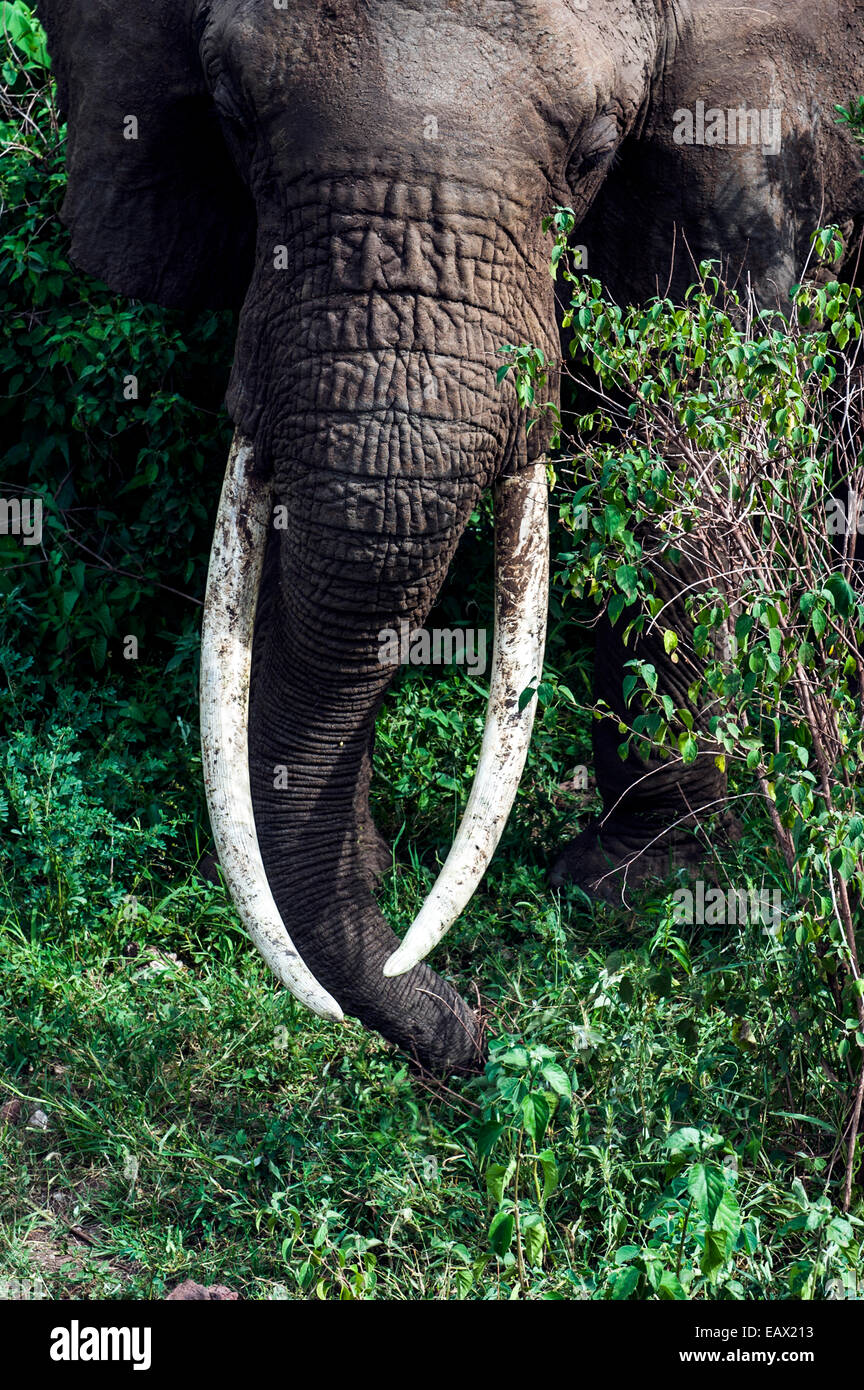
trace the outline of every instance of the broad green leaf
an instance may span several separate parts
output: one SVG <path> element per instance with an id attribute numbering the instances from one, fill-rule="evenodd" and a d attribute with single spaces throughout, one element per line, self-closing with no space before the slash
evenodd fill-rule
<path id="1" fill-rule="evenodd" d="M 570 1099 L 572 1094 L 570 1080 L 563 1068 L 554 1063 L 548 1063 L 541 1068 L 541 1074 L 552 1090 L 560 1096 Z"/>
<path id="2" fill-rule="evenodd" d="M 515 1171 L 515 1161 L 511 1160 L 508 1165 L 497 1164 L 489 1166 L 486 1171 L 485 1178 L 487 1190 L 496 1206 L 500 1206 L 503 1199 L 503 1194 Z"/>
<path id="3" fill-rule="evenodd" d="M 501 1257 L 508 1251 L 512 1242 L 515 1228 L 515 1221 L 513 1213 L 509 1212 L 498 1212 L 491 1222 L 489 1232 L 489 1242 L 494 1252 Z"/>
<path id="4" fill-rule="evenodd" d="M 702 1272 L 711 1282 L 715 1283 L 718 1275 L 724 1266 L 726 1258 L 726 1247 L 728 1236 L 725 1230 L 709 1229 L 705 1235 L 705 1243 L 700 1265 Z"/>
<path id="5" fill-rule="evenodd" d="M 481 1157 L 487 1157 L 494 1147 L 500 1137 L 504 1133 L 506 1126 L 502 1124 L 489 1122 L 480 1128 L 476 1143 L 477 1151 Z"/>
<path id="6" fill-rule="evenodd" d="M 686 1301 L 688 1296 L 677 1275 L 671 1271 L 665 1271 L 657 1287 L 658 1297 L 664 1301 Z"/>
<path id="7" fill-rule="evenodd" d="M 697 1211 L 709 1227 L 713 1224 L 715 1215 L 726 1189 L 726 1176 L 716 1164 L 697 1163 L 690 1168 L 687 1174 L 687 1185 Z"/>
<path id="8" fill-rule="evenodd" d="M 546 1241 L 546 1229 L 542 1219 L 538 1213 L 531 1213 L 522 1224 L 522 1233 L 525 1255 L 531 1265 L 541 1265 Z"/>
<path id="9" fill-rule="evenodd" d="M 531 1093 L 523 1098 L 522 1105 L 523 1122 L 526 1131 L 537 1145 L 541 1142 L 549 1121 L 550 1113 L 550 1107 L 544 1096 Z"/>
<path id="10" fill-rule="evenodd" d="M 538 1155 L 538 1160 L 541 1166 L 543 1174 L 543 1194 L 546 1198 L 557 1188 L 559 1180 L 558 1164 L 551 1149 L 547 1148 Z"/>
<path id="11" fill-rule="evenodd" d="M 640 1276 L 639 1272 L 634 1266 L 629 1266 L 618 1275 L 613 1284 L 611 1294 L 612 1300 L 621 1301 L 631 1298 L 638 1287 Z"/>

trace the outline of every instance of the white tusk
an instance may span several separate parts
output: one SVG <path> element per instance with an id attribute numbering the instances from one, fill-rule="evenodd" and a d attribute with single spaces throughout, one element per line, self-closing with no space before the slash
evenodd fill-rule
<path id="1" fill-rule="evenodd" d="M 548 597 L 549 555 L 548 494 L 545 462 L 539 462 L 521 473 L 503 478 L 495 489 L 495 633 L 489 699 L 479 760 L 467 806 L 442 871 L 400 946 L 385 962 L 383 973 L 387 978 L 404 974 L 427 956 L 460 915 L 480 883 L 505 826 L 517 792 L 529 746 L 536 706 L 536 688 L 542 676 Z M 520 711 L 520 695 L 533 685 L 535 692 Z"/>
<path id="2" fill-rule="evenodd" d="M 237 432 L 234 436 L 221 495 L 209 567 L 203 619 L 200 686 L 200 716 L 203 766 L 208 809 L 218 857 L 232 898 L 246 930 L 269 967 L 297 999 L 321 1017 L 340 1022 L 344 1016 L 339 1005 L 313 976 L 291 941 L 269 887 L 260 852 L 252 805 L 248 755 L 248 710 L 253 631 L 271 509 L 270 486 L 253 474 L 253 445 Z"/>

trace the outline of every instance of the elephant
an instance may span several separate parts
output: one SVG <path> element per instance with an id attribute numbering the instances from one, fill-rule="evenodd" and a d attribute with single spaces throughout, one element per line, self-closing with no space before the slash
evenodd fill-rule
<path id="1" fill-rule="evenodd" d="M 222 871 L 245 927 L 274 973 L 298 999 L 324 1018 L 358 1017 L 438 1077 L 481 1070 L 485 1045 L 480 1017 L 424 960 L 468 902 L 490 859 L 514 801 L 527 749 L 543 658 L 548 560 L 547 422 L 528 433 L 511 377 L 496 385 L 502 343 L 531 343 L 555 362 L 561 342 L 543 218 L 555 205 L 574 209 L 593 273 L 620 302 L 685 291 L 692 260 L 716 258 L 749 278 L 762 303 L 785 303 L 819 224 L 861 228 L 864 202 L 860 155 L 833 110 L 864 89 L 863 13 L 851 0 L 376 0 L 37 0 L 68 125 L 68 186 L 62 211 L 75 264 L 121 294 L 189 309 L 232 306 L 240 315 L 226 407 L 236 430 L 219 506 L 205 600 L 201 666 L 202 752 L 211 824 Z M 408 935 L 399 943 L 373 896 L 388 853 L 368 810 L 375 720 L 395 669 L 378 661 L 378 633 L 423 626 L 467 522 L 488 489 L 496 512 L 496 626 L 487 720 L 474 785 L 450 855 Z M 713 761 L 662 770 L 646 783 L 638 760 L 620 761 L 608 727 L 599 726 L 593 753 L 606 816 L 562 852 L 552 880 L 590 883 L 676 822 L 683 807 L 718 803 L 725 787 Z M 597 649 L 597 694 L 617 709 L 627 651 L 608 629 Z M 675 674 L 661 651 L 655 658 L 661 682 L 674 689 Z"/>

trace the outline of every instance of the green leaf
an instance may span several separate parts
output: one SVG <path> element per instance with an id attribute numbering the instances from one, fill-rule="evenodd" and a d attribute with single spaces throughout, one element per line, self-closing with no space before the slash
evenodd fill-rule
<path id="1" fill-rule="evenodd" d="M 552 1090 L 562 1097 L 570 1099 L 572 1095 L 570 1080 L 565 1070 L 555 1063 L 548 1063 L 541 1068 L 541 1074 Z"/>
<path id="2" fill-rule="evenodd" d="M 636 569 L 627 563 L 617 567 L 615 574 L 616 583 L 629 601 L 635 600 L 638 592 L 637 587 L 638 577 Z"/>
<path id="3" fill-rule="evenodd" d="M 702 1273 L 714 1284 L 726 1261 L 726 1247 L 728 1236 L 725 1230 L 709 1229 L 706 1233 L 703 1253 L 700 1262 Z"/>
<path id="4" fill-rule="evenodd" d="M 622 594 L 616 594 L 609 601 L 607 612 L 609 620 L 612 625 L 616 623 L 627 605 L 627 598 Z"/>
<path id="5" fill-rule="evenodd" d="M 557 1162 L 551 1149 L 547 1148 L 537 1155 L 543 1174 L 543 1194 L 546 1198 L 557 1188 L 559 1180 L 559 1172 Z"/>
<path id="6" fill-rule="evenodd" d="M 536 1144 L 540 1143 L 547 1128 L 550 1116 L 550 1107 L 544 1096 L 530 1092 L 522 1101 L 523 1123 L 526 1131 Z"/>
<path id="7" fill-rule="evenodd" d="M 522 1233 L 526 1258 L 531 1265 L 541 1265 L 547 1238 L 545 1225 L 539 1214 L 532 1213 L 522 1221 Z"/>
<path id="8" fill-rule="evenodd" d="M 630 1244 L 621 1247 L 616 1251 L 614 1259 L 616 1265 L 625 1265 L 631 1262 L 640 1256 L 642 1252 L 639 1246 Z"/>
<path id="9" fill-rule="evenodd" d="M 527 686 L 520 694 L 518 698 L 518 708 L 520 712 L 524 709 L 537 694 L 537 687 L 531 686 Z"/>
<path id="10" fill-rule="evenodd" d="M 720 1168 L 713 1164 L 698 1163 L 691 1167 L 687 1175 L 687 1186 L 697 1210 L 709 1227 L 713 1224 L 716 1212 L 726 1189 L 726 1176 Z"/>
<path id="11" fill-rule="evenodd" d="M 640 1273 L 635 1267 L 629 1266 L 616 1277 L 612 1286 L 611 1299 L 618 1301 L 627 1300 L 633 1296 L 638 1286 L 640 1278 Z"/>
<path id="12" fill-rule="evenodd" d="M 714 1230 L 725 1231 L 728 1237 L 728 1246 L 731 1251 L 741 1231 L 741 1215 L 738 1202 L 733 1190 L 728 1185 L 717 1207 L 712 1225 Z"/>
<path id="13" fill-rule="evenodd" d="M 698 753 L 698 746 L 696 741 L 689 732 L 682 732 L 679 736 L 678 740 L 679 748 L 681 752 L 683 761 L 686 765 L 696 760 Z"/>
<path id="14" fill-rule="evenodd" d="M 529 1058 L 527 1050 L 522 1047 L 518 1047 L 509 1049 L 495 1059 L 505 1066 L 521 1069 L 526 1069 L 529 1064 Z"/>
<path id="15" fill-rule="evenodd" d="M 515 1161 L 511 1160 L 508 1165 L 497 1164 L 489 1166 L 486 1171 L 485 1180 L 488 1193 L 496 1206 L 500 1206 L 503 1200 L 503 1194 L 515 1171 Z"/>
<path id="16" fill-rule="evenodd" d="M 515 1227 L 515 1220 L 512 1212 L 498 1212 L 492 1220 L 489 1230 L 489 1242 L 493 1250 L 497 1255 L 502 1256 L 508 1251 L 512 1243 Z"/>
<path id="17" fill-rule="evenodd" d="M 481 1157 L 487 1157 L 494 1147 L 498 1140 L 505 1131 L 506 1125 L 491 1122 L 482 1126 L 477 1136 L 476 1145 L 478 1153 Z"/>
<path id="18" fill-rule="evenodd" d="M 855 593 L 843 575 L 835 572 L 826 582 L 825 587 L 833 599 L 835 610 L 844 618 L 848 618 L 854 609 L 855 603 Z"/>
<path id="19" fill-rule="evenodd" d="M 91 643 L 90 649 L 95 668 L 100 671 L 105 664 L 107 653 L 107 645 L 106 638 L 100 634 L 95 637 Z"/>
<path id="20" fill-rule="evenodd" d="M 659 998 L 669 997 L 673 990 L 673 980 L 671 972 L 667 966 L 649 975 L 646 982 L 650 991 Z"/>

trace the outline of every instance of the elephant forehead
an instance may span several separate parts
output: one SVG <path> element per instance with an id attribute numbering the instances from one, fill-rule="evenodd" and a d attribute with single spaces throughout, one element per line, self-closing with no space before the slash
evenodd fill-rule
<path id="1" fill-rule="evenodd" d="M 471 0 L 292 0 L 289 8 L 275 8 L 272 0 L 227 0 L 213 6 L 202 46 L 208 78 L 219 98 L 220 87 L 233 88 L 251 121 L 268 132 L 270 149 L 310 153 L 339 139 L 347 146 L 372 142 L 387 148 L 428 148 L 436 143 L 483 158 L 492 147 L 528 149 L 554 159 L 612 98 L 619 99 L 616 84 L 629 52 L 644 52 L 644 35 L 632 0 Z"/>

